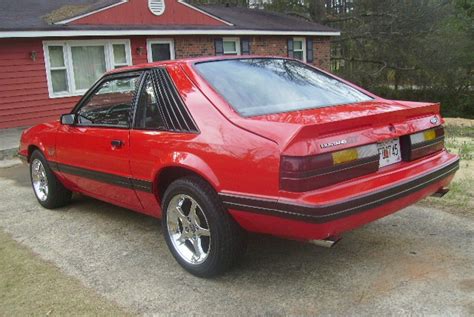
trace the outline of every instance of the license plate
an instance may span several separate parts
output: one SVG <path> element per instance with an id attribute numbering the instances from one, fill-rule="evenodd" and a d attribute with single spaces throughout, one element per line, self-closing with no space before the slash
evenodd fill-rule
<path id="1" fill-rule="evenodd" d="M 401 161 L 401 157 L 400 142 L 398 138 L 394 139 L 388 140 L 377 144 L 379 155 L 379 167 L 384 167 Z"/>

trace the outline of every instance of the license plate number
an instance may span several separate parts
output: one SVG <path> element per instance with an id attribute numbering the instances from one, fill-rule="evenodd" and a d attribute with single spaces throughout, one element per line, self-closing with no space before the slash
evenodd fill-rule
<path id="1" fill-rule="evenodd" d="M 384 167 L 401 161 L 401 157 L 400 142 L 398 138 L 382 142 L 377 144 L 379 155 L 379 167 Z"/>

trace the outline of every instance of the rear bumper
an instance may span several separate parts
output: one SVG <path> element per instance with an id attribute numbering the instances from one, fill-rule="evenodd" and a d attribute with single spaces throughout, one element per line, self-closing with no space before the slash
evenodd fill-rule
<path id="1" fill-rule="evenodd" d="M 219 194 L 224 204 L 231 212 L 236 220 L 245 228 L 249 230 L 302 239 L 319 239 L 346 231 L 394 212 L 412 204 L 421 199 L 434 193 L 443 187 L 448 185 L 455 173 L 459 168 L 459 158 L 443 151 L 443 164 L 427 168 L 424 172 L 412 177 L 405 178 L 367 193 L 346 198 L 342 197 L 335 202 L 319 204 L 302 203 L 301 200 L 296 201 L 268 199 L 223 193 Z M 293 229 L 302 225 L 306 228 L 298 231 Z M 272 224 L 270 228 L 266 223 L 262 225 L 262 222 L 268 222 Z"/>

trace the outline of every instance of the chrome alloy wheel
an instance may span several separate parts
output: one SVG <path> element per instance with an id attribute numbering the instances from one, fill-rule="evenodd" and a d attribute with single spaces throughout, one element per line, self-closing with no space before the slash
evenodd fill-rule
<path id="1" fill-rule="evenodd" d="M 45 201 L 48 197 L 48 192 L 49 190 L 48 185 L 48 181 L 45 169 L 43 164 L 39 159 L 34 159 L 32 163 L 31 172 L 33 187 L 37 197 L 41 201 Z"/>
<path id="2" fill-rule="evenodd" d="M 201 208 L 195 199 L 187 195 L 179 194 L 172 198 L 168 206 L 166 219 L 168 235 L 175 249 L 182 259 L 191 264 L 202 264 L 208 257 L 211 245 L 211 238 L 209 226 L 207 219 Z"/>

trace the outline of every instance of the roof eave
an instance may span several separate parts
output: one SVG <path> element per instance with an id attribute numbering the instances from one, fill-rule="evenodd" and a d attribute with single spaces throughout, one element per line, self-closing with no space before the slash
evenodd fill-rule
<path id="1" fill-rule="evenodd" d="M 236 29 L 221 29 L 213 30 L 205 29 L 173 30 L 152 30 L 148 29 L 140 30 L 129 29 L 119 30 L 105 30 L 101 29 L 99 30 L 47 30 L 39 31 L 35 30 L 13 31 L 0 31 L 0 38 L 30 38 L 53 37 L 78 37 L 101 36 L 116 36 L 161 35 L 242 35 L 268 35 L 291 36 L 340 36 L 340 31 L 297 31 L 293 30 L 289 31 L 283 30 L 258 30 Z"/>

